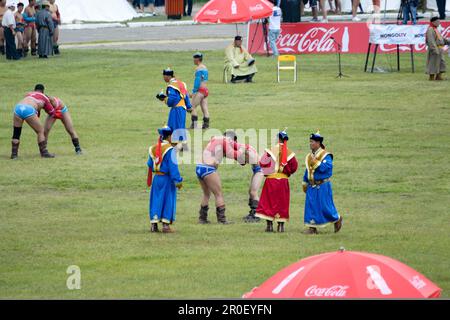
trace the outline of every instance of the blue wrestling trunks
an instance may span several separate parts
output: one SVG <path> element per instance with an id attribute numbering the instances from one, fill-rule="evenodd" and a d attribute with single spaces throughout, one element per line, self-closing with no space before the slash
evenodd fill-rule
<path id="1" fill-rule="evenodd" d="M 15 106 L 14 113 L 16 115 L 23 120 L 24 120 L 34 115 L 37 115 L 37 112 L 35 108 L 29 105 L 21 104 L 19 104 Z"/>
<path id="2" fill-rule="evenodd" d="M 213 166 L 211 166 L 203 164 L 198 164 L 196 167 L 196 174 L 198 178 L 198 179 L 202 180 L 207 176 L 217 171 L 217 169 Z"/>
<path id="3" fill-rule="evenodd" d="M 69 107 L 65 106 L 61 109 L 61 113 L 65 113 L 68 112 L 68 108 Z"/>
<path id="4" fill-rule="evenodd" d="M 258 165 L 252 165 L 252 170 L 254 175 L 255 174 L 261 172 L 262 172 L 262 170 L 260 166 Z"/>

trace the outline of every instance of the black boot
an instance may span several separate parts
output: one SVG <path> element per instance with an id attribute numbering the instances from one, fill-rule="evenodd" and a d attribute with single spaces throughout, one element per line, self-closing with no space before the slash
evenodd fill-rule
<path id="1" fill-rule="evenodd" d="M 48 152 L 47 147 L 47 142 L 45 141 L 38 143 L 40 152 L 42 158 L 55 158 L 55 155 Z"/>
<path id="2" fill-rule="evenodd" d="M 248 215 L 244 217 L 244 221 L 248 223 L 259 222 L 260 220 L 260 218 L 255 216 L 259 201 L 257 200 L 255 200 L 249 199 L 249 203 L 250 211 Z"/>
<path id="3" fill-rule="evenodd" d="M 59 55 L 60 54 L 59 45 L 54 45 L 53 50 L 53 51 L 55 55 Z"/>
<path id="4" fill-rule="evenodd" d="M 268 220 L 267 219 L 267 224 L 265 232 L 273 232 L 273 222 Z"/>
<path id="5" fill-rule="evenodd" d="M 193 116 L 192 114 L 191 119 L 191 125 L 189 129 L 195 129 L 197 128 L 198 116 Z"/>
<path id="6" fill-rule="evenodd" d="M 27 47 L 28 48 L 24 48 L 23 52 L 23 56 L 26 57 L 28 56 L 29 48 Z"/>
<path id="7" fill-rule="evenodd" d="M 227 221 L 225 213 L 226 210 L 225 205 L 224 206 L 218 207 L 217 206 L 216 211 L 217 219 L 218 223 L 226 225 L 227 224 L 231 224 L 234 222 L 228 221 Z"/>
<path id="8" fill-rule="evenodd" d="M 204 116 L 203 121 L 202 129 L 208 129 L 210 125 L 210 119 L 205 117 Z"/>
<path id="9" fill-rule="evenodd" d="M 0 53 L 1 55 L 5 55 L 5 46 L 0 46 Z"/>
<path id="10" fill-rule="evenodd" d="M 37 54 L 37 49 L 31 49 L 31 54 L 32 56 L 36 56 Z"/>
<path id="11" fill-rule="evenodd" d="M 209 207 L 207 206 L 201 206 L 199 213 L 199 224 L 208 224 L 210 223 L 207 219 Z"/>
<path id="12" fill-rule="evenodd" d="M 151 227 L 150 232 L 155 233 L 159 232 L 158 225 L 157 223 L 151 223 Z"/>
<path id="13" fill-rule="evenodd" d="M 20 142 L 15 143 L 13 142 L 12 141 L 12 146 L 11 159 L 13 159 L 14 160 L 18 158 L 18 151 Z"/>
<path id="14" fill-rule="evenodd" d="M 284 226 L 284 222 L 279 222 L 277 226 L 277 232 L 284 233 L 285 231 Z"/>
<path id="15" fill-rule="evenodd" d="M 24 49 L 17 49 L 18 56 L 22 58 L 23 56 L 24 58 L 23 50 Z"/>
<path id="16" fill-rule="evenodd" d="M 75 148 L 75 151 L 77 155 L 82 155 L 82 150 L 79 143 L 79 139 L 77 138 L 73 139 L 72 138 L 72 142 Z"/>

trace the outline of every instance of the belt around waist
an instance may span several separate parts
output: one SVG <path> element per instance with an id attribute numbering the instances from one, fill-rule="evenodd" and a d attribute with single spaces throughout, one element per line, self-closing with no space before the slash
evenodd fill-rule
<path id="1" fill-rule="evenodd" d="M 153 173 L 156 175 L 162 176 L 166 175 L 164 172 L 163 172 L 158 171 Z"/>
<path id="2" fill-rule="evenodd" d="M 273 173 L 275 174 L 271 174 L 266 177 L 266 178 L 271 179 L 287 179 L 289 178 L 288 175 L 287 175 L 283 173 Z"/>
<path id="3" fill-rule="evenodd" d="M 328 179 L 314 181 L 314 184 L 312 184 L 312 188 L 313 187 L 319 186 L 325 183 L 330 181 L 329 177 Z"/>

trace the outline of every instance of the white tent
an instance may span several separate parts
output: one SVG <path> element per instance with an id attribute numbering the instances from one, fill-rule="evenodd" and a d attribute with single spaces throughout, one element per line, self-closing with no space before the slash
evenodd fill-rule
<path id="1" fill-rule="evenodd" d="M 76 21 L 94 21 L 109 22 L 130 20 L 139 15 L 136 12 L 126 0 L 56 0 L 56 4 L 58 5 L 60 10 L 62 23 L 72 23 Z"/>

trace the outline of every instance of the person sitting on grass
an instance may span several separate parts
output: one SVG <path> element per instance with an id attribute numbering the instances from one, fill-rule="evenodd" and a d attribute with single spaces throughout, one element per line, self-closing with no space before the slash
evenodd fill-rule
<path id="1" fill-rule="evenodd" d="M 257 71 L 255 64 L 255 59 L 251 55 L 242 45 L 242 36 L 236 36 L 234 41 L 231 45 L 226 48 L 225 53 L 225 70 L 227 75 L 231 74 L 231 82 L 235 83 L 239 81 L 252 82 L 253 78 Z"/>
<path id="2" fill-rule="evenodd" d="M 172 146 L 171 141 L 172 129 L 166 125 L 165 127 L 158 129 L 159 136 L 158 143 L 149 148 L 149 155 L 147 164 L 148 168 L 147 185 L 151 187 L 149 209 L 149 213 L 152 233 L 159 232 L 158 223 L 162 222 L 163 226 L 162 233 L 174 233 L 170 226 L 176 220 L 176 205 L 177 189 L 181 189 L 183 180 L 179 172 L 176 154 Z M 152 180 L 153 172 L 155 176 Z"/>

